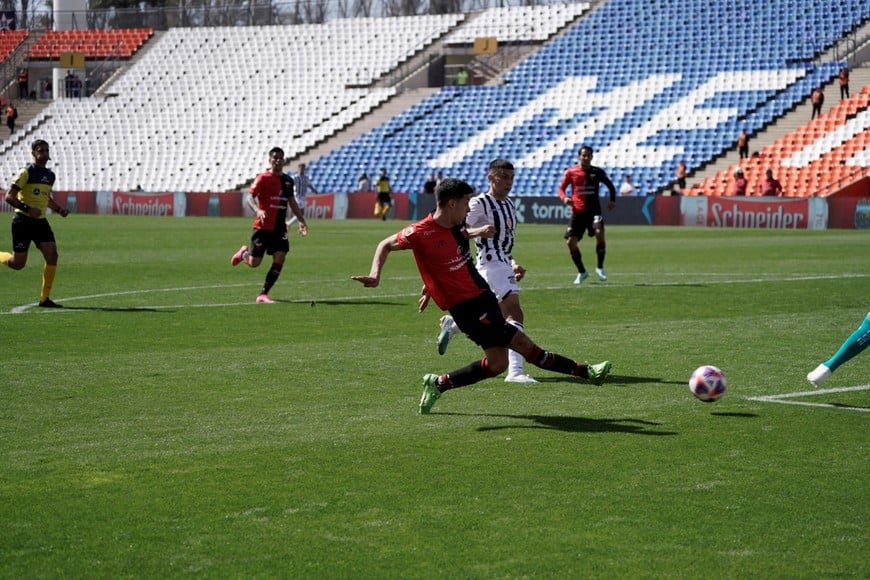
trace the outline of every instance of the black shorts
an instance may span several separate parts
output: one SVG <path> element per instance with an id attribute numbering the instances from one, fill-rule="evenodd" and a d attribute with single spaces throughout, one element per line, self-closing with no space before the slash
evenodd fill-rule
<path id="1" fill-rule="evenodd" d="M 595 230 L 600 229 L 603 233 L 604 229 L 603 216 L 587 212 L 581 213 L 573 213 L 570 220 L 569 225 L 566 231 L 565 238 L 574 237 L 582 239 L 585 231 L 591 237 L 595 236 Z"/>
<path id="2" fill-rule="evenodd" d="M 517 328 L 506 322 L 499 305 L 498 300 L 491 291 L 484 291 L 478 297 L 461 302 L 449 310 L 459 328 L 474 342 L 484 349 L 495 347 L 507 347 L 518 330 Z"/>
<path id="3" fill-rule="evenodd" d="M 289 253 L 289 241 L 286 229 L 282 229 L 277 231 L 254 229 L 251 236 L 251 243 L 250 254 L 255 257 L 260 258 L 267 254 L 271 256 L 278 252 Z"/>
<path id="4" fill-rule="evenodd" d="M 47 219 L 35 219 L 15 212 L 12 222 L 12 230 L 13 252 L 28 252 L 31 242 L 38 247 L 45 242 L 55 242 L 55 237 Z"/>
<path id="5" fill-rule="evenodd" d="M 378 193 L 377 198 L 377 203 L 384 205 L 392 205 L 392 198 L 390 193 Z"/>

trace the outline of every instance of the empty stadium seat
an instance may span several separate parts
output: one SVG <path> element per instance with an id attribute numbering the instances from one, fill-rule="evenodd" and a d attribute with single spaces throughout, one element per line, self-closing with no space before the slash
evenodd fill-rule
<path id="1" fill-rule="evenodd" d="M 726 4 L 713 11 L 705 0 L 608 0 L 589 12 L 588 5 L 516 7 L 484 12 L 467 22 L 462 14 L 388 18 L 338 19 L 323 24 L 213 28 L 174 28 L 163 34 L 110 88 L 115 97 L 53 102 L 39 119 L 40 134 L 50 141 L 63 187 L 94 190 L 115 183 L 120 190 L 140 184 L 147 189 L 221 191 L 237 187 L 263 168 L 267 149 L 280 144 L 291 157 L 310 148 L 395 95 L 395 88 L 374 85 L 437 39 L 464 44 L 482 34 L 524 43 L 546 38 L 548 43 L 505 75 L 501 86 L 445 87 L 430 98 L 308 167 L 320 191 L 346 191 L 361 169 L 389 168 L 396 191 L 417 191 L 422 176 L 437 169 L 485 187 L 482 168 L 495 156 L 509 157 L 518 165 L 514 191 L 517 195 L 551 195 L 563 170 L 575 162 L 577 149 L 583 142 L 596 148 L 595 163 L 604 166 L 615 180 L 630 172 L 644 194 L 668 188 L 678 161 L 685 158 L 691 172 L 732 147 L 740 128 L 755 132 L 803 100 L 812 88 L 832 79 L 841 64 L 814 61 L 818 53 L 870 17 L 870 3 L 785 0 L 776 3 Z M 32 58 L 53 58 L 74 46 L 86 49 L 93 59 L 126 49 L 136 36 L 85 32 L 51 35 L 31 48 Z M 836 151 L 841 167 L 867 162 L 858 136 L 823 139 L 809 131 L 777 149 L 780 159 L 801 153 L 806 161 Z M 0 160 L 9 175 L 28 153 L 22 140 Z M 822 185 L 825 173 L 811 166 L 807 176 L 788 180 L 804 189 Z M 827 132 L 844 131 L 845 118 L 833 117 Z M 724 192 L 731 182 L 718 177 L 710 186 Z M 553 33 L 576 18 L 576 22 L 553 39 Z"/>
<path id="2" fill-rule="evenodd" d="M 870 110 L 867 105 L 870 100 L 870 87 L 864 87 L 860 93 L 833 106 L 828 112 L 760 151 L 758 157 L 743 161 L 740 165 L 750 185 L 750 191 L 755 195 L 766 170 L 770 168 L 781 183 L 786 197 L 804 197 L 829 193 L 860 175 L 869 167 L 865 155 L 868 151 L 868 134 L 870 130 Z M 721 192 L 720 183 L 729 178 L 730 170 L 708 179 L 694 187 L 689 193 L 695 195 Z"/>

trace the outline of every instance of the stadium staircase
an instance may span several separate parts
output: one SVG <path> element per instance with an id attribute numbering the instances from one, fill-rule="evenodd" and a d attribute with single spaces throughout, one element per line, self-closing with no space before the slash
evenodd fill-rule
<path id="1" fill-rule="evenodd" d="M 142 52 L 147 38 L 157 33 L 150 30 L 138 29 L 134 31 L 78 31 L 74 36 L 58 31 L 21 30 L 0 33 L 0 52 L 5 55 L 2 64 L 4 78 L 10 79 L 2 94 L 5 99 L 11 98 L 18 110 L 19 116 L 16 123 L 16 133 L 10 136 L 6 128 L 0 148 L 0 156 L 18 144 L 30 142 L 34 136 L 32 132 L 49 118 L 45 113 L 52 103 L 52 99 L 43 98 L 40 88 L 31 83 L 31 89 L 37 92 L 37 99 L 20 99 L 18 93 L 17 72 L 21 66 L 40 61 L 55 62 L 61 53 L 84 48 L 86 39 L 93 37 L 95 42 L 87 44 L 91 60 L 111 59 L 114 65 L 119 60 L 133 60 Z M 119 41 L 123 44 L 124 55 L 117 55 L 117 49 Z M 100 71 L 102 67 L 98 66 L 88 70 L 89 75 L 94 71 Z M 10 37 L 7 42 L 3 40 L 4 35 Z"/>
<path id="2" fill-rule="evenodd" d="M 812 107 L 808 95 L 795 109 L 777 120 L 763 130 L 751 136 L 749 141 L 750 155 L 755 154 L 804 126 L 810 121 Z M 699 169 L 687 178 L 687 189 L 701 184 L 705 180 L 724 171 L 734 171 L 740 162 L 739 154 L 736 147 L 736 134 L 735 143 L 713 162 Z M 824 85 L 825 102 L 823 112 L 827 111 L 833 106 L 840 101 L 839 85 L 833 80 Z M 870 85 L 870 69 L 861 68 L 852 70 L 850 86 L 859 88 Z M 670 194 L 674 184 L 669 184 L 668 188 L 661 193 L 666 195 Z"/>
<path id="3" fill-rule="evenodd" d="M 749 159 L 740 160 L 739 164 L 719 172 L 684 192 L 690 195 L 732 195 L 733 173 L 739 166 L 748 182 L 748 195 L 760 195 L 759 187 L 767 169 L 771 170 L 783 186 L 783 196 L 792 197 L 823 196 L 831 194 L 867 175 L 870 164 L 870 84 L 856 92 L 852 91 L 849 99 L 838 100 L 835 104 L 823 111 L 821 115 L 752 154 Z"/>
<path id="4" fill-rule="evenodd" d="M 751 155 L 756 153 L 806 126 L 812 118 L 812 105 L 808 95 L 794 109 L 776 120 L 755 135 L 750 136 L 749 146 Z M 730 175 L 740 164 L 735 135 L 735 143 L 723 153 L 721 157 L 690 174 L 687 180 L 687 194 L 698 193 L 691 190 L 700 186 L 707 180 L 722 174 Z M 870 59 L 866 58 L 870 50 L 859 52 L 859 58 L 850 62 L 850 91 L 853 96 L 863 88 L 870 86 Z M 832 79 L 823 85 L 825 100 L 822 110 L 823 115 L 840 102 L 840 91 L 837 79 Z M 854 41 L 842 41 L 821 55 L 820 59 L 830 62 L 850 51 L 854 51 Z M 853 33 L 850 38 L 864 39 L 864 44 L 870 45 L 870 23 L 866 23 Z M 670 195 L 675 186 L 673 182 L 661 192 L 666 195 Z"/>
<path id="5" fill-rule="evenodd" d="M 473 84 L 503 85 L 501 75 L 538 50 L 545 42 L 562 34 L 588 10 L 588 4 L 497 8 L 466 16 L 460 24 L 437 42 L 423 50 L 370 85 L 374 87 L 396 86 L 400 91 L 367 114 L 308 150 L 289 160 L 288 165 L 313 162 L 382 125 L 438 92 L 439 87 L 429 87 L 430 67 L 437 67 L 440 60 L 459 56 L 458 62 L 466 63 Z M 488 36 L 499 37 L 502 46 L 496 55 L 473 55 L 472 46 L 475 38 Z M 453 85 L 456 73 L 450 71 L 460 66 L 445 63 L 444 84 Z M 517 21 L 527 21 L 525 26 L 518 26 Z M 355 184 L 355 175 L 350 179 Z"/>

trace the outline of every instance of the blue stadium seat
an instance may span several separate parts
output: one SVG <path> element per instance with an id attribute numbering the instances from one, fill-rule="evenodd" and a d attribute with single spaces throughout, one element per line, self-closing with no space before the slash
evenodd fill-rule
<path id="1" fill-rule="evenodd" d="M 390 167 L 402 160 L 402 175 L 396 175 L 393 185 L 396 190 L 416 191 L 424 175 L 435 170 L 480 182 L 481 169 L 496 155 L 512 159 L 518 166 L 514 189 L 516 195 L 552 194 L 565 168 L 575 163 L 578 146 L 585 142 L 596 148 L 595 162 L 605 167 L 615 179 L 630 172 L 649 194 L 670 184 L 677 161 L 685 158 L 691 171 L 731 148 L 741 128 L 755 133 L 806 98 L 813 87 L 834 77 L 842 63 L 817 64 L 812 58 L 870 17 L 870 3 L 791 0 L 770 3 L 735 0 L 712 9 L 707 0 L 658 0 L 653 8 L 647 0 L 610 0 L 505 75 L 506 85 L 444 89 L 403 114 L 317 162 L 326 166 L 347 158 Z M 626 37 L 626 22 L 632 22 L 632 37 Z M 323 187 L 339 188 L 338 182 Z"/>

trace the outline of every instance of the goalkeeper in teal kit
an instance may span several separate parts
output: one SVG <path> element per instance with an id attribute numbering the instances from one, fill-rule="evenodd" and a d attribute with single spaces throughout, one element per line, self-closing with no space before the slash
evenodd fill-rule
<path id="1" fill-rule="evenodd" d="M 870 313 L 868 313 L 863 322 L 844 342 L 834 356 L 820 365 L 807 375 L 807 379 L 813 386 L 818 387 L 822 385 L 831 375 L 837 368 L 864 350 L 870 343 Z"/>

